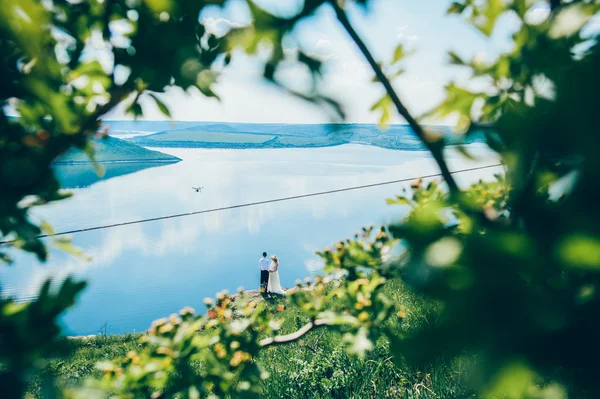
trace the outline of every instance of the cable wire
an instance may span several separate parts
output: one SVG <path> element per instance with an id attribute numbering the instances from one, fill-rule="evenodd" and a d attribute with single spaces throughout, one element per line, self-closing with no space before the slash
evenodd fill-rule
<path id="1" fill-rule="evenodd" d="M 110 224 L 77 229 L 60 232 L 52 234 L 42 234 L 34 237 L 38 239 L 92 231 L 143 223 L 209 213 L 242 208 L 266 204 L 319 196 L 362 189 L 413 181 L 419 178 L 426 179 L 441 176 L 441 173 L 433 174 L 369 184 L 355 186 L 318 192 L 265 200 L 222 207 L 169 215 Z M 452 171 L 451 174 L 455 174 L 503 166 L 503 163 L 495 164 Z M 11 244 L 18 240 L 8 240 L 6 241 L 0 241 L 0 245 Z"/>

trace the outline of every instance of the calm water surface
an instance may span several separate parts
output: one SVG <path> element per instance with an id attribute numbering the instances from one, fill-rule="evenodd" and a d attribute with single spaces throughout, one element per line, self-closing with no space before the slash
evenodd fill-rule
<path id="1" fill-rule="evenodd" d="M 25 300 L 34 297 L 40 286 L 49 276 L 59 282 L 71 273 L 90 282 L 76 306 L 63 319 L 67 334 L 95 334 L 105 323 L 109 334 L 145 330 L 153 320 L 177 311 L 185 306 L 203 309 L 203 299 L 222 289 L 233 291 L 240 286 L 250 289 L 257 288 L 259 276 L 257 262 L 263 250 L 279 256 L 282 285 L 291 287 L 296 279 L 320 272 L 321 264 L 313 252 L 351 235 L 363 225 L 383 223 L 401 217 L 403 208 L 385 206 L 385 198 L 401 192 L 402 183 L 334 194 L 74 234 L 74 242 L 93 258 L 88 262 L 51 249 L 51 260 L 40 265 L 32 256 L 14 252 L 15 266 L 0 269 L 4 293 Z M 38 215 L 51 222 L 57 231 L 61 231 L 214 208 L 417 176 L 437 172 L 431 159 L 423 152 L 394 151 L 359 145 L 314 149 L 246 150 L 158 149 L 181 158 L 182 162 L 153 168 L 99 182 L 83 189 L 75 189 L 73 198 L 39 209 Z M 449 160 L 452 169 L 497 163 L 489 153 L 478 149 L 482 159 L 468 162 L 455 156 Z M 488 177 L 500 168 L 460 174 L 459 182 L 466 183 L 481 176 Z M 193 192 L 191 186 L 205 186 L 201 193 Z"/>

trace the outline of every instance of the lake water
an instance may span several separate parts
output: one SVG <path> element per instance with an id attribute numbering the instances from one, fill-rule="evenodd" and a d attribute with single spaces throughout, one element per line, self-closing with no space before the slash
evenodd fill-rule
<path id="1" fill-rule="evenodd" d="M 258 260 L 263 250 L 279 256 L 282 285 L 293 286 L 294 280 L 318 273 L 321 265 L 314 252 L 352 235 L 363 225 L 384 223 L 402 216 L 404 208 L 385 206 L 385 199 L 401 191 L 403 183 L 313 197 L 74 234 L 74 243 L 93 259 L 87 262 L 53 249 L 47 264 L 39 264 L 32 256 L 13 251 L 15 266 L 0 268 L 3 293 L 24 300 L 34 297 L 40 286 L 49 276 L 60 282 L 69 274 L 88 280 L 89 285 L 74 308 L 63 318 L 66 334 L 96 334 L 101 326 L 106 325 L 108 334 L 146 330 L 154 319 L 168 315 L 186 306 L 203 309 L 203 299 L 222 289 L 233 291 L 242 286 L 248 289 L 257 288 L 259 279 Z M 97 183 L 82 189 L 75 189 L 73 198 L 40 209 L 37 214 L 53 224 L 56 232 L 222 207 L 436 173 L 437 169 L 428 154 L 420 151 L 397 151 L 358 145 L 345 145 L 330 148 L 241 150 L 154 148 L 181 158 L 179 163 L 150 168 Z M 497 163 L 497 158 L 479 148 L 480 160 L 468 161 L 456 155 L 450 155 L 450 168 L 456 169 Z M 496 168 L 460 174 L 457 178 L 461 184 L 502 171 Z M 191 186 L 205 186 L 200 194 L 192 190 Z"/>

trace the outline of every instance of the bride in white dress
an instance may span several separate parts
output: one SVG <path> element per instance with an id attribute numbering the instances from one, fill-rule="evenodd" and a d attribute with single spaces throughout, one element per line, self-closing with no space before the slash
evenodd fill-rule
<path id="1" fill-rule="evenodd" d="M 276 294 L 285 295 L 286 291 L 282 289 L 278 272 L 279 264 L 278 259 L 274 254 L 271 258 L 271 263 L 269 267 L 269 277 L 267 289 L 267 292 Z"/>

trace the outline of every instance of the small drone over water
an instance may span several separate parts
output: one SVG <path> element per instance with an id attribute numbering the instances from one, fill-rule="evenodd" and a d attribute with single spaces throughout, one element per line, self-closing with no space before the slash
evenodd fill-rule
<path id="1" fill-rule="evenodd" d="M 197 192 L 201 192 L 201 190 L 205 187 L 193 187 L 191 188 Z"/>

